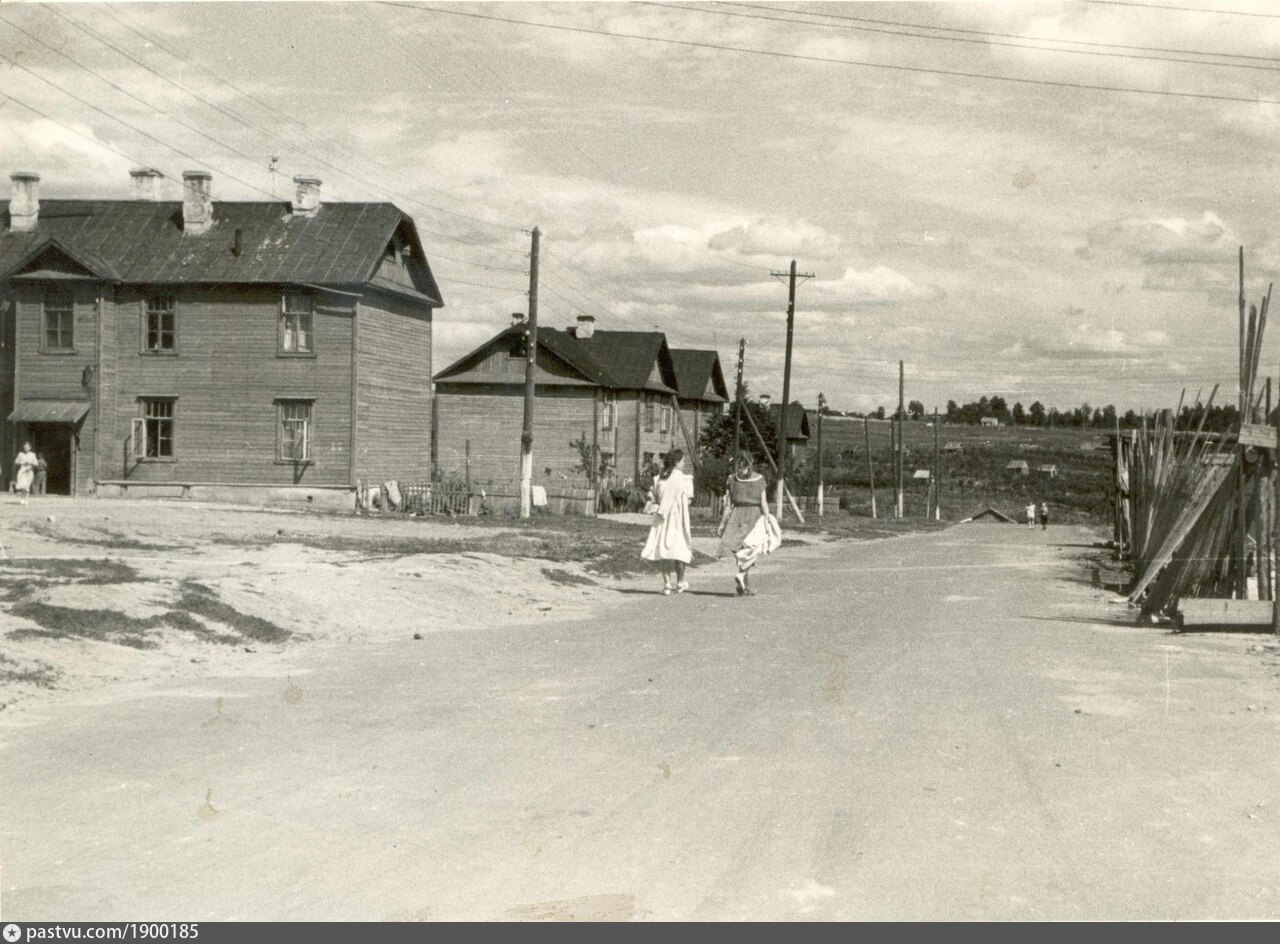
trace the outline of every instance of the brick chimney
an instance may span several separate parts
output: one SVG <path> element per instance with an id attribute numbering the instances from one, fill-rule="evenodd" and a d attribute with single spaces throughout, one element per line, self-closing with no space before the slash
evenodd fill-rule
<path id="1" fill-rule="evenodd" d="M 203 235 L 213 226 L 213 203 L 211 193 L 212 174 L 205 171 L 183 171 L 183 230 L 186 235 Z"/>
<path id="2" fill-rule="evenodd" d="M 761 405 L 767 408 L 771 402 L 771 396 L 768 394 L 763 394 L 758 398 Z"/>
<path id="3" fill-rule="evenodd" d="M 20 171 L 12 173 L 10 178 L 12 186 L 9 206 L 10 232 L 30 232 L 36 228 L 39 212 L 39 187 L 40 177 L 37 173 Z"/>
<path id="4" fill-rule="evenodd" d="M 292 210 L 293 215 L 309 217 L 314 216 L 320 207 L 320 198 L 321 180 L 315 177 L 303 176 L 295 176 L 293 179 L 296 187 Z"/>
<path id="5" fill-rule="evenodd" d="M 140 201 L 153 202 L 159 199 L 159 183 L 164 177 L 163 173 L 154 168 L 146 167 L 140 167 L 129 170 L 133 183 L 133 199 Z"/>
<path id="6" fill-rule="evenodd" d="M 595 327 L 595 317 L 581 313 L 577 318 L 577 322 L 574 334 L 577 339 L 584 340 L 590 339 L 593 335 Z"/>
<path id="7" fill-rule="evenodd" d="M 511 325 L 516 326 L 524 323 L 525 319 L 525 315 L 520 312 L 515 312 L 511 314 Z"/>

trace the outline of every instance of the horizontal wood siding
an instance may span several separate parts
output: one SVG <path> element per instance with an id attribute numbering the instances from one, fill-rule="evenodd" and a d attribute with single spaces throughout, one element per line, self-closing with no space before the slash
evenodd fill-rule
<path id="1" fill-rule="evenodd" d="M 440 384 L 435 388 L 438 431 L 437 458 L 442 476 L 464 476 L 467 440 L 471 440 L 471 471 L 473 484 L 494 481 L 508 482 L 518 477 L 523 417 L 523 389 L 512 385 Z M 563 482 L 586 484 L 587 476 L 576 470 L 581 458 L 571 442 L 585 435 L 588 445 L 592 438 L 594 388 L 572 387 L 546 387 L 538 389 L 534 410 L 533 482 L 547 485 Z"/>
<path id="2" fill-rule="evenodd" d="M 358 389 L 356 477 L 363 480 L 415 479 L 424 480 L 430 476 L 431 444 L 431 309 L 373 292 L 360 301 L 357 330 L 358 348 L 357 385 Z"/>
<path id="3" fill-rule="evenodd" d="M 12 459 L 16 454 L 18 445 L 15 441 L 15 431 L 7 416 L 14 410 L 14 367 L 16 318 L 16 300 L 0 297 L 0 489 L 8 490 L 13 475 Z"/>
<path id="4" fill-rule="evenodd" d="M 630 391 L 619 391 L 617 396 L 619 417 L 616 458 L 616 478 L 623 483 L 634 483 L 637 459 L 636 440 L 637 411 L 639 411 L 640 431 L 639 459 L 642 465 L 644 453 L 652 453 L 654 460 L 674 447 L 687 451 L 673 413 L 671 420 L 671 429 L 664 434 L 661 430 L 661 409 L 664 404 L 671 405 L 671 396 Z M 645 403 L 650 401 L 654 404 L 655 416 L 653 431 L 645 429 Z"/>
<path id="5" fill-rule="evenodd" d="M 315 357 L 279 356 L 278 349 L 279 290 L 268 287 L 184 287 L 176 290 L 176 355 L 142 353 L 146 292 L 133 287 L 119 291 L 115 306 L 117 367 L 107 452 L 100 478 L 154 481 L 325 485 L 348 484 L 350 475 L 351 304 L 334 296 L 317 292 L 313 318 Z M 125 460 L 125 449 L 142 397 L 175 397 L 174 460 Z M 277 398 L 313 399 L 311 464 L 294 467 L 294 463 L 277 463 Z"/>
<path id="6" fill-rule="evenodd" d="M 73 353 L 42 353 L 43 311 L 43 286 L 39 283 L 15 283 L 18 389 L 18 400 L 35 398 L 92 401 L 98 342 L 97 305 L 100 289 L 96 283 L 73 283 L 71 288 L 74 310 Z M 93 487 L 94 428 L 97 422 L 92 409 L 79 428 L 75 489 L 78 494 L 90 494 Z M 12 463 L 12 455 L 5 460 Z"/>

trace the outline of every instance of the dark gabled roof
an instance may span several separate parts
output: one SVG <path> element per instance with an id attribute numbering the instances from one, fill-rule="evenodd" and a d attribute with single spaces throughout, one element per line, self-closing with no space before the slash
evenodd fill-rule
<path id="1" fill-rule="evenodd" d="M 537 332 L 539 351 L 545 350 L 581 375 L 585 379 L 602 387 L 617 387 L 616 382 L 573 336 L 555 331 L 541 331 Z M 437 373 L 433 379 L 438 382 L 468 371 L 494 348 L 510 338 L 523 336 L 526 330 L 523 324 L 509 327 Z"/>
<path id="2" fill-rule="evenodd" d="M 664 334 L 653 332 L 596 331 L 590 339 L 578 339 L 570 330 L 538 329 L 538 347 L 546 350 L 591 382 L 607 388 L 630 390 L 646 390 L 669 394 L 674 393 L 674 374 Z M 525 325 L 512 325 L 436 374 L 433 379 L 438 382 L 467 372 L 507 338 L 525 334 Z M 649 379 L 655 362 L 665 380 L 662 384 Z"/>
<path id="3" fill-rule="evenodd" d="M 805 440 L 811 437 L 806 409 L 798 401 L 792 401 L 786 412 L 786 424 L 785 439 L 790 440 Z M 781 404 L 770 404 L 769 412 L 777 426 L 781 412 Z"/>
<path id="4" fill-rule="evenodd" d="M 719 360 L 718 352 L 714 350 L 686 349 L 671 348 L 670 352 L 677 383 L 676 388 L 680 398 L 713 402 L 727 402 L 729 398 Z M 709 385 L 713 385 L 714 395 L 708 396 L 706 392 Z"/>
<path id="5" fill-rule="evenodd" d="M 41 199 L 36 229 L 28 233 L 8 233 L 8 201 L 3 202 L 4 229 L 0 233 L 0 279 L 8 276 L 52 246 L 108 280 L 140 284 L 250 283 L 352 285 L 369 283 L 379 266 L 389 243 L 398 232 L 412 246 L 416 284 L 411 291 L 437 306 L 443 303 L 412 220 L 391 203 L 325 203 L 310 217 L 292 214 L 289 202 L 214 202 L 214 226 L 202 235 L 183 234 L 181 202 L 167 201 Z M 236 229 L 241 232 L 241 252 L 233 252 Z"/>
<path id="6" fill-rule="evenodd" d="M 571 327 L 563 332 L 592 356 L 615 381 L 614 386 L 623 389 L 640 389 L 666 393 L 676 393 L 676 380 L 670 352 L 663 333 L 630 331 L 594 330 L 590 338 L 582 339 L 575 336 Z M 649 379 L 657 363 L 662 381 L 656 384 Z"/>
<path id="7" fill-rule="evenodd" d="M 962 520 L 960 523 L 965 523 L 983 520 L 992 520 L 999 523 L 1016 523 L 1014 519 L 1003 513 L 991 506 L 987 507 L 977 512 Z"/>

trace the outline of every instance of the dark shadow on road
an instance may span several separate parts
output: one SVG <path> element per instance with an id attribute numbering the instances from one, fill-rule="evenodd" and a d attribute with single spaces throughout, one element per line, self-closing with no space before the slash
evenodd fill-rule
<path id="1" fill-rule="evenodd" d="M 735 596 L 734 591 L 722 592 L 713 592 L 705 591 L 689 590 L 682 594 L 671 594 L 671 596 L 729 597 L 731 598 Z M 634 595 L 663 595 L 661 590 L 647 590 L 628 588 L 610 588 L 614 592 L 621 594 Z"/>

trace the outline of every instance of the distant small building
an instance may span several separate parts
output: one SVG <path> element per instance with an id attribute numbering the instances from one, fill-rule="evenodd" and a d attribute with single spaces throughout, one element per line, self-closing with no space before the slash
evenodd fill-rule
<path id="1" fill-rule="evenodd" d="M 949 441 L 943 446 L 942 451 L 946 453 L 959 453 L 963 452 L 962 444 L 958 441 Z"/>
<path id="2" fill-rule="evenodd" d="M 1052 464 L 1040 464 L 1037 471 L 1040 475 L 1052 478 L 1058 477 L 1058 469 L 1056 465 Z"/>
<path id="3" fill-rule="evenodd" d="M 798 402 L 792 401 L 785 413 L 785 439 L 789 456 L 793 459 L 807 454 L 810 445 L 811 429 L 808 417 L 808 411 Z M 783 413 L 781 404 L 770 403 L 767 408 L 776 426 L 781 426 Z"/>
<path id="4" fill-rule="evenodd" d="M 1011 524 L 1016 523 L 1012 518 L 1004 514 L 993 507 L 989 506 L 984 509 L 962 520 L 960 523 L 1006 523 Z"/>
<path id="5" fill-rule="evenodd" d="M 1012 460 L 1006 464 L 1005 469 L 1006 471 L 1028 476 L 1030 469 L 1028 463 L 1024 460 Z"/>
<path id="6" fill-rule="evenodd" d="M 922 480 L 928 482 L 931 478 L 931 473 L 929 469 L 918 469 L 914 471 L 912 478 L 913 481 Z"/>
<path id="7" fill-rule="evenodd" d="M 980 422 L 983 427 L 998 427 L 1000 424 L 998 419 L 994 417 L 982 417 Z"/>

